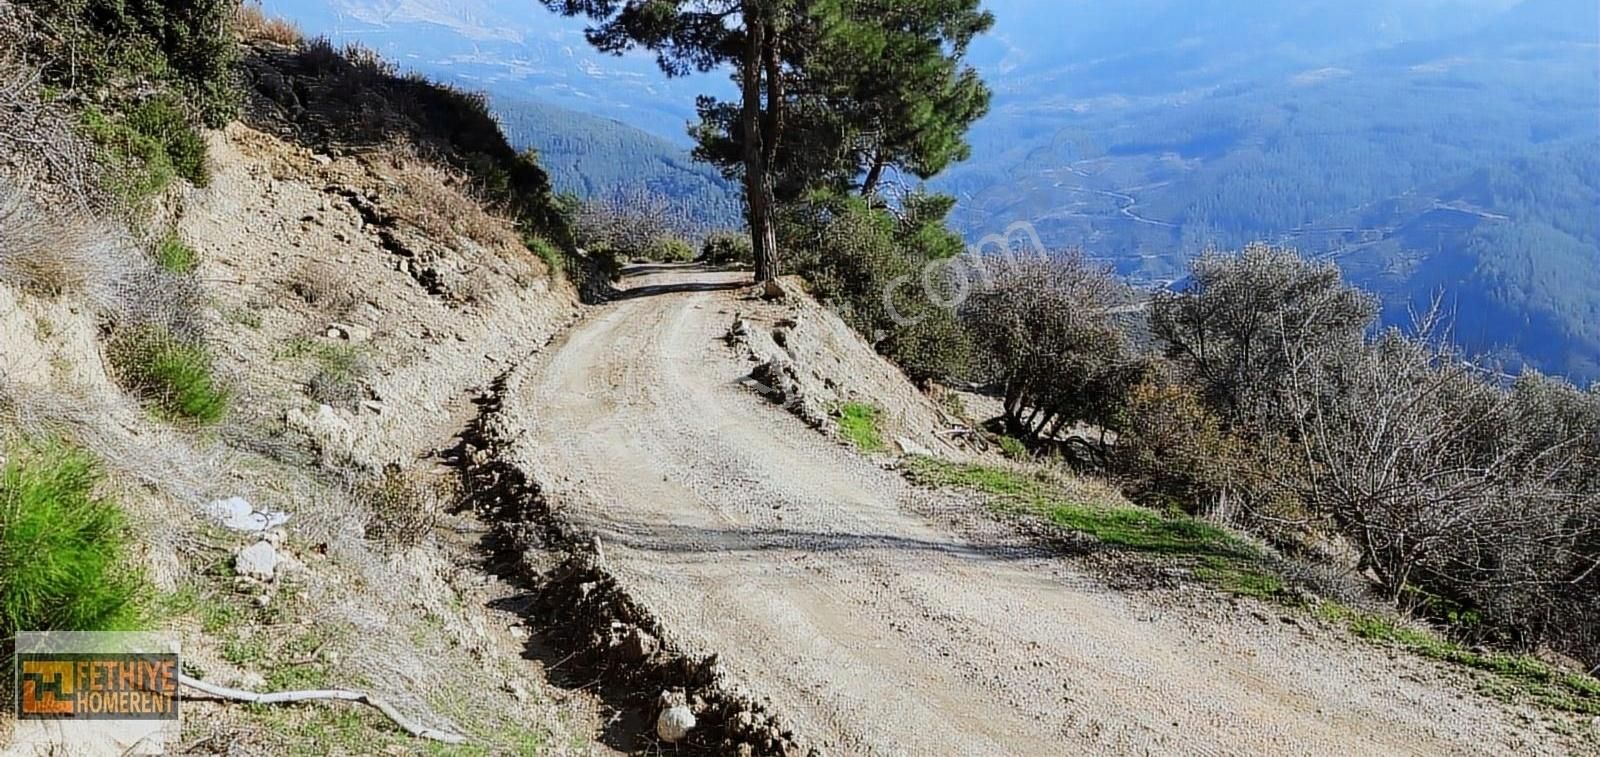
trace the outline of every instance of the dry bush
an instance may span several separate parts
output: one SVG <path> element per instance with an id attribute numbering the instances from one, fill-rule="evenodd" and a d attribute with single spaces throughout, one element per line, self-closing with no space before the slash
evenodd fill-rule
<path id="1" fill-rule="evenodd" d="M 1146 366 L 1131 353 L 1126 338 L 1107 312 L 1123 291 L 1109 270 L 1090 262 L 1077 251 L 1065 255 L 984 260 L 985 275 L 962 306 L 961 316 L 977 349 L 979 376 L 1004 388 L 1006 431 L 1033 443 L 1054 440 L 1064 430 L 1083 422 L 1102 427 L 1111 426 L 1132 385 L 1141 380 Z"/>
<path id="2" fill-rule="evenodd" d="M 324 315 L 337 319 L 349 315 L 360 302 L 360 295 L 351 285 L 347 276 L 333 264 L 322 260 L 308 260 L 291 271 L 284 283 L 288 290 Z"/>
<path id="3" fill-rule="evenodd" d="M 522 247 L 512 222 L 489 213 L 482 198 L 475 196 L 471 179 L 463 173 L 423 158 L 410 145 L 396 144 L 386 149 L 388 159 L 400 175 L 399 193 L 387 197 L 386 204 L 396 215 L 436 241 L 449 243 L 458 237 L 470 240 L 497 252 Z"/>
<path id="4" fill-rule="evenodd" d="M 85 292 L 96 283 L 111 280 L 117 273 L 116 236 L 103 229 L 92 229 L 84 216 L 57 217 L 30 201 L 21 190 L 0 180 L 0 281 L 36 295 L 47 296 Z"/>
<path id="5" fill-rule="evenodd" d="M 371 517 L 366 526 L 366 537 L 391 548 L 406 549 L 421 544 L 436 526 L 441 511 L 439 491 L 416 473 L 403 470 L 396 464 L 388 464 L 380 476 L 358 483 L 356 488 L 360 498 L 370 509 Z"/>
<path id="6" fill-rule="evenodd" d="M 0 282 L 40 296 L 72 295 L 81 299 L 98 315 L 121 326 L 157 326 L 187 341 L 199 341 L 203 334 L 202 297 L 198 284 L 191 278 L 164 271 L 140 252 L 123 231 L 78 213 L 59 215 L 46 211 L 13 186 L 0 179 Z"/>
<path id="7" fill-rule="evenodd" d="M 281 18 L 268 16 L 258 2 L 244 2 L 238 9 L 234 18 L 234 31 L 245 42 L 266 41 L 292 47 L 300 45 L 304 38 L 303 32 L 296 24 Z"/>
<path id="8" fill-rule="evenodd" d="M 83 210 L 104 207 L 105 198 L 100 190 L 102 169 L 94 158 L 94 149 L 80 138 L 75 128 L 76 114 L 64 104 L 46 101 L 41 92 L 39 70 L 29 62 L 27 50 L 34 42 L 31 19 L 17 6 L 0 1 L 0 153 L 10 158 L 0 165 L 0 172 L 33 194 L 44 194 Z"/>
<path id="9" fill-rule="evenodd" d="M 1181 292 L 1158 293 L 1151 306 L 1151 330 L 1166 346 L 1166 356 L 1184 369 L 1205 400 L 1228 425 L 1263 425 L 1276 414 L 1288 369 L 1285 346 L 1302 351 L 1358 344 L 1378 315 L 1376 298 L 1344 283 L 1336 264 L 1307 260 L 1291 249 L 1254 244 L 1237 253 L 1207 253 L 1189 264 L 1190 284 Z"/>

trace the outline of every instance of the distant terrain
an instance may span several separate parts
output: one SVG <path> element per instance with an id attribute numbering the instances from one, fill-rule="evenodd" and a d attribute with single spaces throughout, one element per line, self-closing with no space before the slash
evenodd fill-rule
<path id="1" fill-rule="evenodd" d="M 1209 247 L 1233 248 L 1262 239 L 1339 260 L 1351 280 L 1382 295 L 1389 323 L 1404 322 L 1408 308 L 1439 294 L 1456 314 L 1456 336 L 1469 350 L 1494 356 L 1510 371 L 1527 364 L 1585 381 L 1600 379 L 1600 246 L 1600 177 L 1593 157 L 1600 134 L 1600 9 L 1590 0 L 1319 0 L 1290 4 L 1260 0 L 1138 0 L 1112 5 L 1086 1 L 987 0 L 998 26 L 974 45 L 973 58 L 996 93 L 992 111 L 972 131 L 973 157 L 937 179 L 934 186 L 960 198 L 951 222 L 971 240 L 1026 220 L 1055 248 L 1079 246 L 1144 286 L 1177 279 L 1187 258 Z M 497 0 L 270 0 L 268 9 L 296 19 L 310 31 L 373 45 L 426 74 L 490 92 L 515 141 L 541 150 L 559 188 L 594 197 L 623 188 L 652 187 L 704 218 L 728 217 L 737 200 L 721 192 L 713 174 L 688 167 L 684 129 L 696 93 L 728 86 L 714 78 L 665 79 L 647 55 L 601 56 L 582 40 L 583 22 L 555 17 L 535 4 Z M 613 123 L 560 114 L 548 105 L 594 114 L 648 131 L 659 143 Z"/>
<path id="2" fill-rule="evenodd" d="M 1139 282 L 1158 285 L 1180 276 L 1184 259 L 1209 247 L 1232 248 L 1261 239 L 1339 260 L 1349 279 L 1382 295 L 1388 322 L 1404 323 L 1409 309 L 1439 294 L 1456 315 L 1456 337 L 1473 352 L 1492 354 L 1512 371 L 1525 362 L 1584 381 L 1599 378 L 1600 168 L 1593 156 L 1600 145 L 1600 79 L 1596 79 L 1600 10 L 1589 0 L 1443 0 L 1400 3 L 1214 3 L 1217 13 L 1197 13 L 1194 4 L 1148 0 L 1103 11 L 1067 2 L 1045 12 L 1015 0 L 993 0 L 1000 23 L 989 67 L 998 72 L 995 111 L 973 131 L 974 157 L 936 182 L 960 197 L 955 224 L 973 238 L 1028 220 L 1052 247 L 1079 246 Z M 1063 35 L 1058 44 L 1043 44 L 1041 26 Z"/>
<path id="3" fill-rule="evenodd" d="M 742 226 L 740 197 L 737 188 L 708 165 L 694 162 L 686 148 L 618 121 L 569 110 L 556 106 L 504 97 L 492 100 L 492 108 L 509 141 L 518 148 L 535 148 L 556 189 L 585 198 L 626 201 L 643 193 L 661 198 L 677 229 L 688 232 Z"/>

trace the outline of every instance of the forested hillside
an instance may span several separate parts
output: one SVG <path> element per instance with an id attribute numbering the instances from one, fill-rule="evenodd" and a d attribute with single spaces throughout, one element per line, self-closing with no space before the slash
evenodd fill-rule
<path id="1" fill-rule="evenodd" d="M 686 232 L 720 228 L 735 228 L 742 224 L 738 190 L 710 167 L 693 161 L 688 150 L 621 122 L 577 112 L 547 104 L 510 98 L 496 98 L 491 105 L 509 140 L 518 148 L 535 148 L 558 191 L 573 193 L 584 199 L 625 200 L 630 196 L 647 195 L 663 200 L 672 218 Z"/>
<path id="2" fill-rule="evenodd" d="M 1595 67 L 1600 10 L 1589 0 L 1532 0 L 1520 3 L 1442 1 L 1438 3 L 1247 5 L 1230 11 L 1235 26 L 1208 24 L 1161 2 L 1150 2 L 1149 35 L 1169 34 L 1173 54 L 1132 43 L 1136 54 L 1084 62 L 1079 56 L 1106 54 L 1091 42 L 1064 46 L 1048 60 L 1021 58 L 1001 80 L 1015 82 L 1002 103 L 974 132 L 975 159 L 957 167 L 938 185 L 961 198 L 952 221 L 971 239 L 1028 220 L 1052 247 L 1078 246 L 1147 284 L 1172 280 L 1187 258 L 1209 247 L 1234 248 L 1261 239 L 1340 260 L 1351 280 L 1384 293 L 1389 322 L 1405 318 L 1407 306 L 1439 293 L 1456 305 L 1457 335 L 1467 347 L 1586 380 L 1598 377 L 1593 321 L 1600 295 L 1582 283 L 1600 278 L 1600 254 L 1595 238 L 1597 166 L 1583 154 L 1600 118 Z M 1272 39 L 1273 45 L 1233 53 L 1250 38 Z M 1162 22 L 1174 13 L 1192 20 L 1187 26 Z"/>

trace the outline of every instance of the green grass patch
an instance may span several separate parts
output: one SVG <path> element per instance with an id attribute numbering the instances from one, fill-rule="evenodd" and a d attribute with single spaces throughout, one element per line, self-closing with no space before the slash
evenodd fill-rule
<path id="1" fill-rule="evenodd" d="M 184 343 L 159 327 L 138 327 L 119 332 L 112 341 L 107 354 L 122 386 L 146 398 L 157 415 L 168 420 L 182 420 L 207 424 L 217 422 L 225 413 L 231 396 L 214 374 L 211 356 L 202 345 Z"/>
<path id="2" fill-rule="evenodd" d="M 1240 595 L 1269 598 L 1283 590 L 1282 580 L 1264 565 L 1259 549 L 1219 527 L 1185 515 L 1168 515 L 1130 505 L 1111 505 L 1078 501 L 1051 481 L 1025 472 L 982 465 L 957 464 L 921 457 L 909 461 L 913 478 L 924 485 L 961 487 L 986 494 L 994 507 L 1039 516 L 1056 526 L 1092 536 L 1107 546 L 1126 551 L 1161 555 L 1181 559 L 1191 565 L 1196 578 L 1218 589 Z"/>
<path id="3" fill-rule="evenodd" d="M 111 169 L 106 180 L 108 189 L 133 208 L 143 207 L 146 202 L 169 187 L 176 178 L 183 177 L 198 186 L 208 185 L 210 177 L 206 161 L 206 144 L 180 105 L 169 97 L 155 97 L 133 106 L 120 116 L 92 107 L 86 109 L 81 116 L 81 129 L 100 149 L 100 161 Z"/>
<path id="4" fill-rule="evenodd" d="M 218 636 L 243 621 L 246 615 L 245 610 L 238 604 L 204 591 L 192 585 L 188 585 L 159 597 L 158 611 L 165 617 L 194 617 L 199 621 L 202 632 L 209 636 Z"/>
<path id="5" fill-rule="evenodd" d="M 18 631 L 111 631 L 136 629 L 144 620 L 146 592 L 142 574 L 133 565 L 130 530 L 117 503 L 95 492 L 101 476 L 97 462 L 89 454 L 58 442 L 14 449 L 0 474 L 0 645 L 8 644 Z"/>
<path id="6" fill-rule="evenodd" d="M 196 268 L 198 261 L 198 255 L 193 248 L 184 243 L 175 231 L 170 231 L 157 243 L 154 254 L 155 260 L 163 269 L 176 274 L 189 274 Z"/>
<path id="7" fill-rule="evenodd" d="M 1008 436 L 1000 436 L 999 443 L 1003 455 L 1010 460 L 1024 461 L 1032 457 L 1024 442 L 1014 437 Z"/>
<path id="8" fill-rule="evenodd" d="M 863 403 L 845 403 L 839 408 L 837 425 L 841 436 L 862 452 L 875 452 L 884 450 L 886 446 L 879 426 L 882 415 L 882 410 L 872 405 Z"/>
<path id="9" fill-rule="evenodd" d="M 1331 624 L 1345 628 L 1353 635 L 1374 643 L 1397 647 L 1426 658 L 1460 665 L 1493 674 L 1498 679 L 1482 687 L 1484 692 L 1506 699 L 1525 698 L 1554 709 L 1588 715 L 1600 715 L 1600 681 L 1590 676 L 1563 670 L 1530 655 L 1472 650 L 1428 630 L 1404 625 L 1392 619 L 1364 612 L 1333 602 L 1322 602 L 1317 609 L 1318 616 Z"/>
<path id="10" fill-rule="evenodd" d="M 567 258 L 556 245 L 539 236 L 527 233 L 524 237 L 524 244 L 546 264 L 552 278 L 558 278 L 565 275 L 567 268 Z"/>

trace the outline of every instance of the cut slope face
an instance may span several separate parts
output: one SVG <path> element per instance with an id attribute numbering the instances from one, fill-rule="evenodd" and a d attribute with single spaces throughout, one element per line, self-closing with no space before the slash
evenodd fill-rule
<path id="1" fill-rule="evenodd" d="M 624 283 L 630 295 L 598 312 L 508 378 L 501 414 L 520 436 L 507 455 L 540 483 L 562 517 L 598 536 L 606 567 L 635 599 L 657 615 L 674 645 L 697 655 L 717 654 L 729 682 L 763 698 L 803 738 L 832 754 L 1225 753 L 1467 753 L 1560 752 L 1560 745 L 1539 742 L 1504 706 L 1439 683 L 1445 669 L 1351 645 L 1332 633 L 1241 611 L 1214 597 L 1193 592 L 1122 595 L 1000 529 L 947 527 L 955 503 L 922 490 L 819 434 L 741 384 L 752 363 L 723 340 L 734 314 L 758 308 L 739 274 L 656 268 L 634 272 Z"/>

